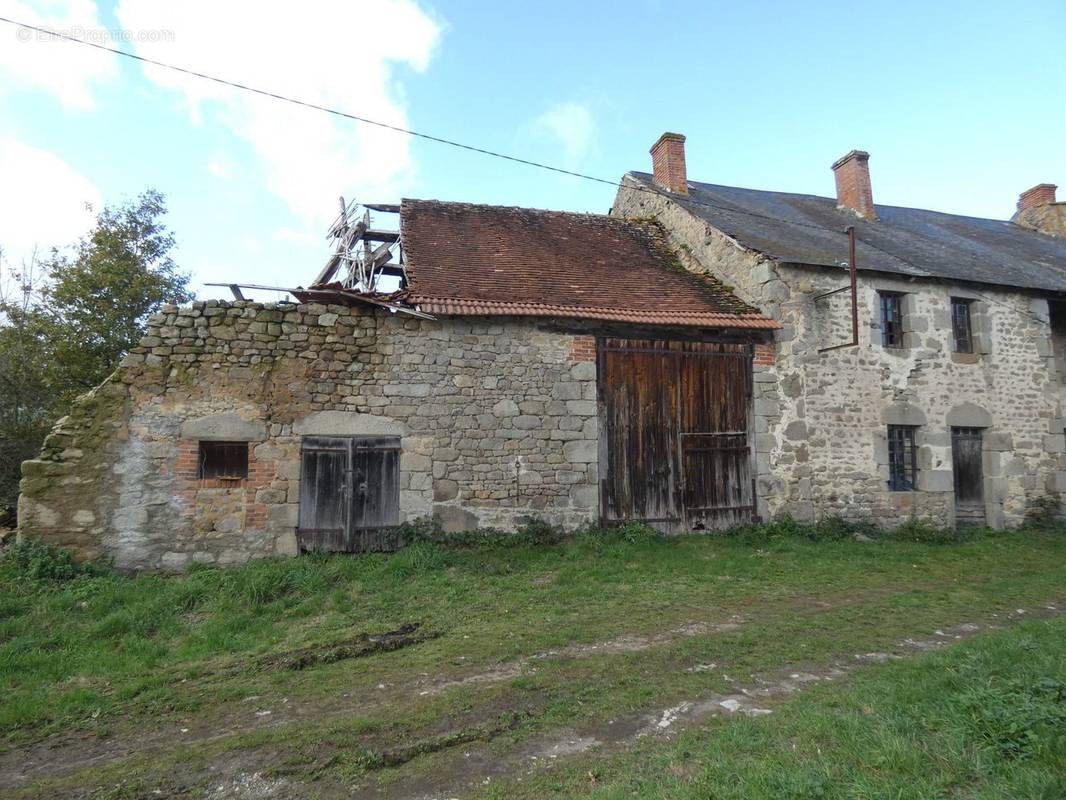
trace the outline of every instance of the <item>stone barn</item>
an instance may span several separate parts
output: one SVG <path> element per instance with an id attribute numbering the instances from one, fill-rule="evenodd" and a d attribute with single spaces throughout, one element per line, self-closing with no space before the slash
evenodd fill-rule
<path id="1" fill-rule="evenodd" d="M 193 562 L 228 564 L 263 555 L 388 549 L 400 524 L 434 516 L 446 531 L 515 527 L 523 517 L 538 516 L 569 529 L 589 523 L 644 520 L 666 531 L 719 527 L 758 517 L 757 483 L 769 481 L 765 414 L 779 411 L 772 400 L 773 322 L 704 272 L 685 248 L 672 249 L 657 223 L 591 215 L 427 201 L 404 201 L 400 207 L 372 206 L 381 216 L 398 215 L 398 231 L 375 231 L 368 217 L 342 231 L 357 260 L 335 259 L 309 288 L 292 290 L 299 303 L 209 302 L 167 308 L 150 319 L 146 335 L 117 371 L 58 422 L 37 459 L 24 463 L 19 510 L 19 533 L 74 548 L 81 557 L 110 557 L 118 567 L 180 569 Z"/>

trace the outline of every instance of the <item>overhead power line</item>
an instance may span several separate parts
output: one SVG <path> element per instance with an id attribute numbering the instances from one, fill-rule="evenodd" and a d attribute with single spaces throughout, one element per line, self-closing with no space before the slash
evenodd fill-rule
<path id="1" fill-rule="evenodd" d="M 629 184 L 579 172 L 507 154 L 390 124 L 312 102 L 226 79 L 79 38 L 54 30 L 0 16 L 0 22 L 34 31 L 72 43 L 83 45 L 165 69 L 279 101 L 417 138 L 483 155 L 617 188 L 624 188 L 657 196 L 663 195 L 653 188 Z M 728 213 L 753 217 L 826 232 L 837 232 L 846 236 L 846 230 L 837 231 L 824 226 L 768 215 L 688 197 L 678 198 L 684 204 L 711 208 Z M 916 264 L 867 241 L 861 243 L 917 270 L 922 271 Z"/>
<path id="2" fill-rule="evenodd" d="M 648 187 L 625 185 L 621 182 L 575 171 L 507 154 L 390 124 L 309 101 L 222 78 L 188 68 L 150 58 L 95 42 L 81 39 L 62 32 L 0 16 L 0 22 L 34 31 L 72 43 L 86 46 L 193 77 L 272 99 L 447 146 L 617 188 L 624 188 L 661 196 L 659 192 Z M 823 231 L 830 230 L 821 226 L 758 213 L 686 197 L 683 202 L 731 213 L 759 218 Z"/>
<path id="3" fill-rule="evenodd" d="M 279 101 L 417 138 L 483 155 L 617 188 L 625 188 L 662 197 L 661 192 L 649 187 L 634 185 L 583 173 L 511 155 L 394 125 L 316 103 L 226 79 L 79 38 L 58 31 L 0 16 L 0 22 L 34 31 L 71 43 L 83 45 L 165 69 Z M 839 231 L 819 225 L 768 215 L 688 197 L 678 198 L 682 203 L 816 230 L 846 235 L 845 229 Z M 869 241 L 860 241 L 863 245 L 878 251 L 894 260 L 923 272 L 922 268 L 907 259 L 887 251 Z M 986 297 L 989 302 L 1006 305 Z"/>
<path id="4" fill-rule="evenodd" d="M 412 130 L 290 96 L 211 75 L 192 69 L 168 63 L 72 36 L 61 32 L 0 16 L 0 21 L 70 42 L 87 46 L 180 73 L 262 96 L 326 113 L 369 125 L 454 147 L 583 179 L 616 186 L 617 182 L 545 164 Z"/>

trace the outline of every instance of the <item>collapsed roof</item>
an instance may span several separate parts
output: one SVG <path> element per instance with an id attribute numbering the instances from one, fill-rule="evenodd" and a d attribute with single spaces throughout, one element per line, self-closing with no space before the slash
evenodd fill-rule
<path id="1" fill-rule="evenodd" d="M 333 273 L 320 275 L 321 282 L 295 294 L 301 299 L 320 299 L 328 291 L 353 302 L 364 299 L 425 314 L 565 318 L 657 325 L 755 329 L 774 329 L 780 325 L 736 297 L 719 280 L 687 271 L 681 264 L 656 223 L 597 215 L 449 202 L 404 199 L 399 209 L 402 286 L 395 293 L 367 292 L 363 286 L 327 282 Z"/>

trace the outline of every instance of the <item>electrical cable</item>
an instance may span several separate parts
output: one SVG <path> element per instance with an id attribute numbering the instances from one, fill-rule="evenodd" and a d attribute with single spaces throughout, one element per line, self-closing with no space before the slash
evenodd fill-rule
<path id="1" fill-rule="evenodd" d="M 562 168 L 394 125 L 272 91 L 240 83 L 79 38 L 54 30 L 0 16 L 0 22 L 34 31 L 69 42 L 83 45 L 148 64 L 258 95 L 421 139 L 483 155 L 617 188 L 625 188 L 662 197 L 663 193 L 651 187 L 638 186 Z M 687 197 L 675 198 L 681 204 L 706 207 L 732 214 L 738 214 L 826 232 L 837 233 L 834 229 L 819 225 L 776 217 Z M 861 244 L 922 272 L 922 268 L 912 262 L 867 241 L 859 240 Z M 984 298 L 992 302 L 1009 307 L 999 301 Z M 846 235 L 846 230 L 840 230 L 841 235 Z"/>

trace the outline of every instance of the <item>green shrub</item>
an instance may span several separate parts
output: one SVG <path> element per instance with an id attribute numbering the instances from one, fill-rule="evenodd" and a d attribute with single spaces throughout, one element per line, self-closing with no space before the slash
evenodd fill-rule
<path id="1" fill-rule="evenodd" d="M 882 535 L 881 531 L 871 523 L 850 521 L 838 516 L 827 517 L 816 523 L 803 523 L 786 514 L 766 523 L 739 526 L 726 530 L 725 534 L 753 544 L 763 543 L 775 539 L 802 539 L 813 542 L 836 541 L 863 536 L 873 539 Z"/>
<path id="2" fill-rule="evenodd" d="M 930 544 L 950 544 L 971 541 L 978 536 L 980 529 L 968 526 L 956 528 L 945 528 L 936 526 L 926 521 L 917 519 L 910 519 L 887 533 L 888 538 L 899 541 L 903 541 Z"/>
<path id="3" fill-rule="evenodd" d="M 658 541 L 664 538 L 662 533 L 644 522 L 628 522 L 610 529 L 609 532 L 613 534 L 615 538 L 628 544 L 647 544 Z"/>
<path id="4" fill-rule="evenodd" d="M 483 527 L 469 531 L 445 533 L 436 519 L 423 518 L 400 526 L 397 530 L 402 540 L 409 544 L 420 542 L 429 542 L 448 548 L 503 548 L 521 546 L 552 546 L 560 543 L 568 537 L 563 529 L 535 516 L 528 516 L 520 519 L 515 531 L 511 532 L 489 527 Z"/>
<path id="5" fill-rule="evenodd" d="M 860 522 L 847 520 L 839 516 L 831 516 L 825 518 L 816 524 L 808 526 L 807 538 L 816 541 L 830 541 L 861 537 L 876 538 L 882 535 L 882 531 L 873 524 L 868 522 Z"/>
<path id="6" fill-rule="evenodd" d="M 1057 497 L 1044 495 L 1028 500 L 1023 527 L 1034 529 L 1044 530 L 1059 527 L 1061 523 L 1061 502 Z"/>
<path id="7" fill-rule="evenodd" d="M 571 553 L 585 558 L 590 552 L 598 556 L 612 554 L 622 556 L 628 554 L 632 547 L 666 542 L 666 536 L 643 522 L 628 522 L 604 527 L 589 527 L 579 530 L 575 537 L 577 546 Z"/>
<path id="8" fill-rule="evenodd" d="M 6 546 L 0 555 L 0 579 L 11 580 L 27 580 L 43 582 L 66 582 L 82 576 L 102 574 L 105 570 L 98 564 L 76 562 L 71 551 L 33 539 L 25 539 Z"/>
<path id="9" fill-rule="evenodd" d="M 582 532 L 581 536 L 586 539 L 594 539 L 603 543 L 621 542 L 627 544 L 647 544 L 664 539 L 664 535 L 656 529 L 645 523 L 637 521 L 631 521 L 605 527 L 595 527 L 589 528 Z"/>
<path id="10" fill-rule="evenodd" d="M 395 532 L 401 541 L 408 545 L 420 541 L 440 542 L 445 537 L 438 519 L 429 517 L 423 517 L 404 523 L 396 528 Z"/>
<path id="11" fill-rule="evenodd" d="M 538 546 L 549 546 L 558 544 L 565 538 L 565 532 L 559 527 L 552 524 L 541 518 L 533 516 L 529 516 L 521 519 L 516 531 L 517 538 L 520 543 Z"/>
<path id="12" fill-rule="evenodd" d="M 452 558 L 445 548 L 438 543 L 427 541 L 419 541 L 410 544 L 390 556 L 384 563 L 383 572 L 397 577 L 406 578 L 423 573 L 442 569 L 452 563 Z"/>

